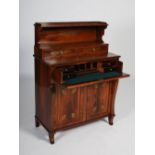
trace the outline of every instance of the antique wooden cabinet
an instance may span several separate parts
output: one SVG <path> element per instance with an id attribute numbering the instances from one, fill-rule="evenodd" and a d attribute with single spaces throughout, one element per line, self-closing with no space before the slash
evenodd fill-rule
<path id="1" fill-rule="evenodd" d="M 104 31 L 107 27 L 107 23 L 103 22 L 66 22 L 64 23 L 35 23 L 35 43 L 34 50 L 35 72 L 35 97 L 36 107 L 35 122 L 37 128 L 41 123 L 49 133 L 49 138 L 51 143 L 54 143 L 54 135 L 56 131 L 84 124 L 104 117 L 108 117 L 110 126 L 113 124 L 113 119 L 115 115 L 114 108 L 115 97 L 119 79 L 130 76 L 122 72 L 123 63 L 119 60 L 120 56 L 108 52 L 108 45 L 103 40 Z"/>

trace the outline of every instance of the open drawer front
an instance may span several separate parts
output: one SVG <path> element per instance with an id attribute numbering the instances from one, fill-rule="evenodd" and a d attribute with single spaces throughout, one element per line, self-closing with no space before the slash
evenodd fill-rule
<path id="1" fill-rule="evenodd" d="M 74 88 L 83 86 L 87 86 L 99 83 L 102 83 L 104 81 L 109 81 L 118 79 L 123 78 L 129 77 L 129 74 L 123 73 L 113 72 L 109 72 L 111 73 L 96 73 L 96 74 L 94 73 L 86 75 L 82 77 L 82 76 L 77 78 L 71 79 L 67 81 L 63 84 L 64 87 L 69 88 Z"/>

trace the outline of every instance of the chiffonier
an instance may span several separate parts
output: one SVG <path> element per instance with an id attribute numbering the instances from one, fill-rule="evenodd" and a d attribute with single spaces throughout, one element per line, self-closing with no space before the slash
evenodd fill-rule
<path id="1" fill-rule="evenodd" d="M 36 105 L 35 122 L 37 128 L 40 124 L 48 131 L 50 143 L 54 143 L 54 135 L 57 131 L 74 127 L 81 125 L 106 117 L 108 117 L 109 123 L 111 126 L 113 123 L 113 119 L 115 115 L 114 108 L 115 97 L 119 79 L 130 76 L 122 72 L 123 67 L 123 63 L 119 60 L 120 56 L 109 52 L 109 45 L 105 43 L 103 38 L 105 30 L 107 27 L 107 22 L 49 22 L 45 23 L 35 23 L 35 42 L 34 51 L 35 73 L 35 107 Z"/>

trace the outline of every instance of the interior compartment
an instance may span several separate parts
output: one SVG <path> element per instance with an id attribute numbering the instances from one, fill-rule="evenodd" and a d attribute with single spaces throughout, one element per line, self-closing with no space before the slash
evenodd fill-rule
<path id="1" fill-rule="evenodd" d="M 55 82 L 63 84 L 75 84 L 87 82 L 98 80 L 105 79 L 113 77 L 117 77 L 122 75 L 122 67 L 121 62 L 111 61 L 102 61 L 98 62 L 92 62 L 82 63 L 74 65 L 66 66 L 58 68 L 56 70 L 54 73 L 54 77 L 53 77 Z"/>

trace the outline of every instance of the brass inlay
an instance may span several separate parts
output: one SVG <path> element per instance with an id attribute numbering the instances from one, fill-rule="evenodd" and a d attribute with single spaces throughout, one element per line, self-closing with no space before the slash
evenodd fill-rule
<path id="1" fill-rule="evenodd" d="M 95 106 L 93 109 L 93 112 L 96 112 L 97 108 Z"/>
<path id="2" fill-rule="evenodd" d="M 76 91 L 76 87 L 75 89 L 72 89 L 72 94 L 76 93 L 77 89 Z"/>
<path id="3" fill-rule="evenodd" d="M 62 89 L 62 94 L 64 95 L 66 91 L 64 90 L 66 89 Z"/>
<path id="4" fill-rule="evenodd" d="M 98 85 L 93 86 L 97 89 L 98 87 Z"/>
<path id="5" fill-rule="evenodd" d="M 72 113 L 71 116 L 71 118 L 75 118 L 75 113 Z"/>
<path id="6" fill-rule="evenodd" d="M 95 52 L 97 50 L 94 48 L 92 48 L 92 51 Z"/>
<path id="7" fill-rule="evenodd" d="M 53 51 L 49 54 L 52 56 L 56 56 L 63 55 L 64 51 L 62 50 L 57 50 Z"/>
<path id="8" fill-rule="evenodd" d="M 60 53 L 62 56 L 64 52 L 63 51 L 62 49 L 60 52 Z"/>
<path id="9" fill-rule="evenodd" d="M 62 120 L 65 120 L 66 119 L 66 115 L 63 115 L 62 118 Z"/>
<path id="10" fill-rule="evenodd" d="M 52 54 L 50 55 L 59 55 L 59 51 L 54 51 L 50 53 Z"/>
<path id="11" fill-rule="evenodd" d="M 102 104 L 101 109 L 104 109 L 104 105 L 103 106 Z"/>

